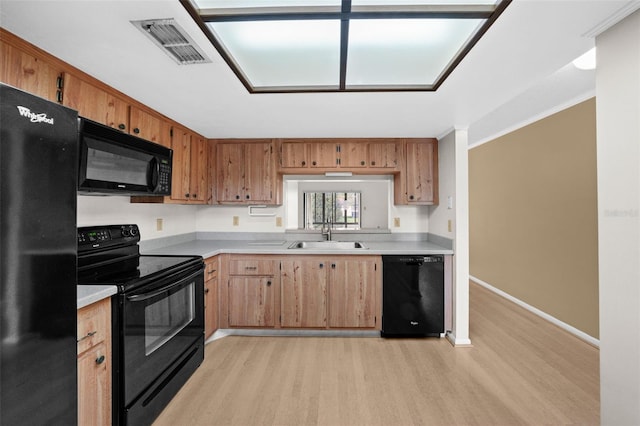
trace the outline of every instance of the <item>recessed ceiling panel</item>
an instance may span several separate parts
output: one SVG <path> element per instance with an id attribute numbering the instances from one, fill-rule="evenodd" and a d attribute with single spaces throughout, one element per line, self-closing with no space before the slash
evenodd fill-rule
<path id="1" fill-rule="evenodd" d="M 350 21 L 349 34 L 350 40 L 347 61 L 346 85 L 350 88 L 361 86 L 433 86 L 452 59 L 479 28 L 483 20 L 469 19 L 354 19 Z"/>
<path id="2" fill-rule="evenodd" d="M 341 4 L 341 0 L 195 0 L 194 3 L 201 9 L 214 9 L 237 8 L 262 8 L 266 7 L 270 8 L 275 7 L 298 7 L 302 6 L 306 7 L 313 6 L 335 6 L 339 7 Z"/>
<path id="3" fill-rule="evenodd" d="M 275 88 L 300 87 L 338 87 L 339 81 L 340 47 L 340 20 L 314 20 L 312 21 L 260 21 L 238 22 L 216 22 L 207 24 L 217 38 L 221 41 L 230 58 L 235 62 L 249 82 L 254 88 L 269 87 Z"/>

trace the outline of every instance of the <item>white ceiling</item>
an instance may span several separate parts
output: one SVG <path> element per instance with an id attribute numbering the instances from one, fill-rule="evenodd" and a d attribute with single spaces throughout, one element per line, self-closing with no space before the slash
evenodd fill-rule
<path id="1" fill-rule="evenodd" d="M 208 41 L 177 0 L 65 0 L 0 0 L 0 26 L 207 137 L 441 137 L 455 127 L 469 129 L 470 144 L 475 144 L 540 115 L 594 95 L 595 72 L 576 70 L 569 62 L 594 46 L 594 35 L 640 7 L 638 0 L 515 0 L 436 92 L 269 94 L 249 94 Z M 155 18 L 175 18 L 212 60 L 209 64 L 178 65 L 135 28 L 128 21 Z"/>

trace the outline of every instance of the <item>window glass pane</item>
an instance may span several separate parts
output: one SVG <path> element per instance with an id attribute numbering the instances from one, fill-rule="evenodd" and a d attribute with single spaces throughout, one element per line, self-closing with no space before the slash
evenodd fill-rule
<path id="1" fill-rule="evenodd" d="M 311 21 L 265 21 L 243 22 L 217 22 L 207 24 L 218 39 L 222 41 L 228 53 L 243 71 L 253 87 L 323 86 L 337 86 L 339 82 L 340 38 L 340 20 L 313 20 Z"/>
<path id="2" fill-rule="evenodd" d="M 352 0 L 352 7 L 371 5 L 381 6 L 386 5 L 395 6 L 418 5 L 496 5 L 501 0 Z"/>
<path id="3" fill-rule="evenodd" d="M 305 229 L 320 229 L 324 226 L 329 225 L 334 229 L 359 229 L 361 224 L 360 211 L 361 204 L 360 199 L 361 194 L 358 192 L 340 192 L 336 193 L 305 193 Z"/>
<path id="4" fill-rule="evenodd" d="M 202 9 L 213 8 L 241 8 L 280 7 L 318 6 L 341 6 L 341 0 L 195 0 L 194 2 L 198 8 Z"/>
<path id="5" fill-rule="evenodd" d="M 483 20 L 469 19 L 409 19 L 395 20 L 359 19 L 350 21 L 350 39 L 346 80 L 347 86 L 372 85 L 432 85 L 443 71 L 452 58 L 463 46 L 468 39 L 476 32 Z"/>
<path id="6" fill-rule="evenodd" d="M 184 287 L 184 288 L 145 307 L 145 322 L 144 326 L 145 334 L 145 355 L 148 356 L 177 334 L 195 319 L 195 309 L 194 305 L 195 295 L 195 281 Z"/>

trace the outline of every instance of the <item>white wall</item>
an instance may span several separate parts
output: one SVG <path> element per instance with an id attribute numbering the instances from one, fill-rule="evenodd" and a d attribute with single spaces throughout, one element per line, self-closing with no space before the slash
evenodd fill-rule
<path id="1" fill-rule="evenodd" d="M 463 346 L 471 344 L 469 333 L 469 255 L 468 194 L 468 135 L 467 130 L 456 130 L 440 139 L 438 147 L 439 167 L 439 205 L 430 208 L 429 221 L 429 232 L 441 236 L 454 239 L 453 276 L 453 321 L 451 333 L 448 337 L 456 346 Z M 452 209 L 447 201 L 450 196 L 452 200 Z M 451 222 L 451 231 L 449 231 L 449 222 Z"/>
<path id="2" fill-rule="evenodd" d="M 598 181 L 599 283 L 600 311 L 600 357 L 601 423 L 605 425 L 640 425 L 640 201 L 640 10 L 596 38 L 597 54 L 596 88 Z"/>
<path id="3" fill-rule="evenodd" d="M 151 204 L 130 204 L 129 197 L 117 196 L 78 196 L 78 226 L 108 225 L 115 224 L 136 224 L 140 227 L 141 239 L 146 240 L 194 232 L 196 231 L 196 206 Z M 163 231 L 157 231 L 156 219 L 162 219 L 163 225 Z"/>

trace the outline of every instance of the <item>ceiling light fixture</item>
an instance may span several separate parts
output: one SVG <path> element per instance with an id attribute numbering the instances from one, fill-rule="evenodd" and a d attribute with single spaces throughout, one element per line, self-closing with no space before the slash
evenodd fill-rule
<path id="1" fill-rule="evenodd" d="M 436 91 L 513 0 L 216 0 L 179 0 L 250 93 L 412 91 Z"/>

